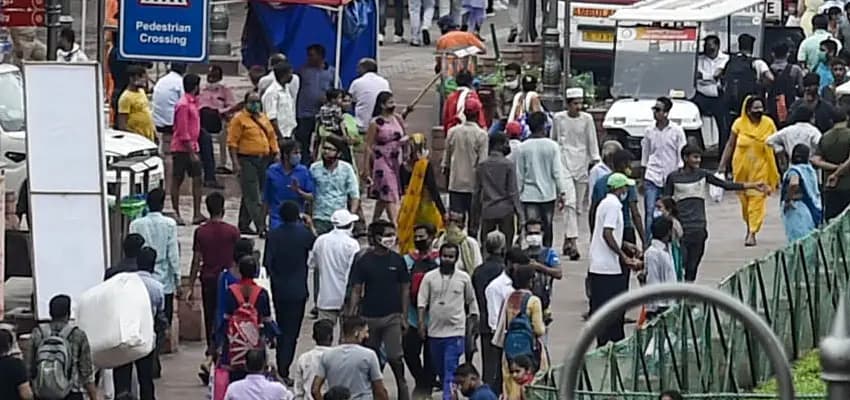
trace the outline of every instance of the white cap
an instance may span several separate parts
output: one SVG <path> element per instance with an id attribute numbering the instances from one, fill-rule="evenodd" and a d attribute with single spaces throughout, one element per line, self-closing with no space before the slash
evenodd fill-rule
<path id="1" fill-rule="evenodd" d="M 566 99 L 579 99 L 584 97 L 584 92 L 582 88 L 575 87 L 577 88 L 568 88 L 566 91 Z"/>
<path id="2" fill-rule="evenodd" d="M 334 212 L 331 217 L 331 222 L 334 227 L 339 227 L 346 226 L 355 222 L 359 220 L 359 216 L 355 214 L 350 213 L 347 209 L 341 209 Z"/>

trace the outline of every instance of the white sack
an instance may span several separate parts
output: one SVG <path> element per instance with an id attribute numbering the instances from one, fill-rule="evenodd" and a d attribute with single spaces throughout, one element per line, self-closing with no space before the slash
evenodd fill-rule
<path id="1" fill-rule="evenodd" d="M 722 201 L 724 193 L 724 189 L 713 185 L 709 185 L 709 196 L 713 201 L 718 203 Z M 717 172 L 714 176 L 721 180 L 725 180 L 725 176 L 721 173 Z"/>
<path id="2" fill-rule="evenodd" d="M 78 326 L 87 334 L 93 357 L 94 364 L 99 368 L 114 368 L 132 362 L 145 356 L 153 350 L 155 344 L 154 323 L 150 298 L 143 280 L 135 273 L 121 273 L 83 293 L 78 300 Z"/>

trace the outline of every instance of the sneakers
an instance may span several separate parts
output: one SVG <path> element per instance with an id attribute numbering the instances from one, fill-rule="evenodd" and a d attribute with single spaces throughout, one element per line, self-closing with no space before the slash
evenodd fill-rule
<path id="1" fill-rule="evenodd" d="M 392 42 L 395 44 L 407 43 L 403 36 L 394 36 Z"/>

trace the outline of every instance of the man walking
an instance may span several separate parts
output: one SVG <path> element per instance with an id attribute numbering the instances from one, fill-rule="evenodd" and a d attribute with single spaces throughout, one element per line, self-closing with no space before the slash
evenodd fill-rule
<path id="1" fill-rule="evenodd" d="M 436 375 L 431 360 L 431 356 L 427 341 L 420 337 L 418 331 L 418 292 L 425 274 L 437 268 L 437 263 L 439 259 L 439 251 L 432 249 L 437 228 L 429 224 L 414 226 L 414 249 L 404 256 L 411 278 L 410 302 L 406 316 L 409 328 L 404 333 L 402 341 L 405 361 L 415 381 L 415 385 L 412 396 L 417 399 L 431 394 L 433 385 L 436 381 Z"/>
<path id="2" fill-rule="evenodd" d="M 355 256 L 360 249 L 359 243 L 353 236 L 354 223 L 359 220 L 358 216 L 351 213 L 346 209 L 341 209 L 334 212 L 330 219 L 334 227 L 330 232 L 319 236 L 316 240 L 309 258 L 309 265 L 319 277 L 318 294 L 316 295 L 319 320 L 330 320 L 335 326 L 341 315 L 346 294 L 350 271 Z"/>
<path id="3" fill-rule="evenodd" d="M 476 269 L 471 278 L 480 315 L 478 326 L 480 331 L 481 347 L 481 362 L 484 382 L 492 387 L 497 387 L 498 381 L 497 376 L 500 375 L 501 351 L 491 343 L 495 332 L 489 325 L 490 311 L 493 307 L 489 303 L 485 292 L 489 285 L 505 271 L 506 237 L 501 231 L 492 231 L 487 234 L 484 246 L 488 256 L 483 265 Z M 466 360 L 469 364 L 472 360 Z"/>
<path id="4" fill-rule="evenodd" d="M 565 203 L 565 235 L 562 250 L 564 255 L 575 261 L 581 258 L 576 244 L 579 232 L 578 215 L 588 207 L 587 201 L 588 185 L 588 171 L 596 163 L 600 161 L 599 149 L 595 122 L 590 114 L 582 111 L 584 93 L 582 88 L 571 88 L 566 91 L 567 110 L 556 113 L 553 118 L 552 137 L 560 146 L 562 162 L 567 174 L 566 178 L 572 181 L 573 194 L 568 194 L 567 198 L 576 200 Z"/>
<path id="5" fill-rule="evenodd" d="M 321 148 L 322 160 L 313 163 L 310 168 L 310 173 L 313 178 L 315 186 L 313 197 L 313 219 L 318 234 L 328 233 L 332 228 L 331 217 L 336 210 L 347 209 L 352 212 L 356 212 L 360 206 L 360 199 L 359 182 L 352 165 L 339 159 L 342 150 L 346 145 L 341 139 L 331 136 L 325 139 Z"/>
<path id="6" fill-rule="evenodd" d="M 174 298 L 176 294 L 179 299 L 181 292 L 181 281 L 179 259 L 179 248 L 177 238 L 177 224 L 175 220 L 162 214 L 165 200 L 165 192 L 158 188 L 148 193 L 147 202 L 149 212 L 146 216 L 133 220 L 129 226 L 129 233 L 138 233 L 144 238 L 146 245 L 156 251 L 157 256 L 154 277 L 163 285 L 164 301 L 164 311 L 167 324 L 171 324 L 174 312 Z M 155 361 L 154 377 L 159 377 L 161 369 L 157 350 Z"/>
<path id="7" fill-rule="evenodd" d="M 104 281 L 120 273 L 127 272 L 134 272 L 137 268 L 137 258 L 141 249 L 145 246 L 145 239 L 140 235 L 136 233 L 126 235 L 122 243 L 123 257 L 119 263 L 107 269 L 104 275 Z"/>
<path id="8" fill-rule="evenodd" d="M 160 136 L 159 139 L 163 145 L 162 149 L 167 150 L 170 143 L 173 132 L 174 117 L 176 106 L 184 94 L 183 76 L 185 75 L 187 68 L 187 64 L 174 62 L 170 64 L 168 73 L 160 78 L 154 86 L 152 95 L 153 109 L 153 117 L 156 129 Z"/>
<path id="9" fill-rule="evenodd" d="M 507 136 L 501 132 L 490 137 L 488 146 L 489 152 L 489 157 L 480 163 L 476 168 L 474 181 L 475 187 L 470 215 L 470 227 L 469 232 L 473 237 L 481 229 L 480 236 L 482 240 L 491 232 L 497 229 L 504 234 L 507 243 L 513 243 L 516 221 L 522 227 L 524 223 L 524 216 L 517 186 L 516 164 L 504 154 L 510 150 Z"/>
<path id="10" fill-rule="evenodd" d="M 396 380 L 399 400 L 409 400 L 409 392 L 404 374 L 403 353 L 401 340 L 402 334 L 407 328 L 407 319 L 402 317 L 409 304 L 410 277 L 404 259 L 393 250 L 397 242 L 396 229 L 392 223 L 385 221 L 376 221 L 369 226 L 369 234 L 378 245 L 361 256 L 355 263 L 351 272 L 351 279 L 353 286 L 348 315 L 356 315 L 355 311 L 359 309 L 359 314 L 365 318 L 369 325 L 370 337 L 367 345 L 377 353 L 384 351 Z"/>
<path id="11" fill-rule="evenodd" d="M 418 294 L 419 326 L 420 337 L 428 339 L 434 366 L 439 373 L 443 388 L 442 399 L 452 400 L 452 379 L 459 362 L 460 356 L 464 354 L 464 346 L 468 323 L 477 324 L 478 306 L 470 277 L 466 272 L 456 269 L 455 265 L 459 257 L 459 247 L 448 243 L 440 246 L 440 260 L 439 269 L 426 273 Z M 426 311 L 428 315 L 427 325 L 425 318 Z"/>
<path id="12" fill-rule="evenodd" d="M 283 203 L 280 213 L 283 223 L 269 233 L 266 242 L 264 264 L 270 276 L 276 321 L 281 331 L 277 341 L 277 362 L 278 374 L 285 380 L 289 380 L 290 367 L 293 361 L 298 338 L 304 315 L 305 306 L 308 296 L 307 282 L 308 268 L 308 255 L 315 242 L 315 234 L 311 231 L 312 227 L 301 222 L 300 209 L 296 203 L 289 201 Z"/>
<path id="13" fill-rule="evenodd" d="M 261 97 L 264 111 L 274 127 L 276 131 L 276 135 L 278 139 L 290 138 L 297 126 L 296 115 L 296 101 L 297 97 L 294 97 L 290 89 L 294 76 L 291 65 L 287 61 L 282 61 L 274 67 L 275 82 L 269 87 Z"/>
<path id="14" fill-rule="evenodd" d="M 562 163 L 560 146 L 546 136 L 545 126 L 547 118 L 543 112 L 534 112 L 529 115 L 528 124 L 532 135 L 520 145 L 519 152 L 516 158 L 520 199 L 523 204 L 525 218 L 540 220 L 543 225 L 543 246 L 551 247 L 553 240 L 553 221 L 556 203 L 559 209 L 563 208 L 569 194 L 576 192 L 568 187 L 573 181 L 566 179 L 565 170 Z M 575 198 L 570 201 L 575 202 Z"/>
<path id="15" fill-rule="evenodd" d="M 322 355 L 311 390 L 314 400 L 323 400 L 323 387 L 334 387 L 341 386 L 349 389 L 352 399 L 377 400 L 389 400 L 377 354 L 372 350 L 361 346 L 371 337 L 366 321 L 359 317 L 348 317 L 343 320 L 340 345 L 328 350 Z"/>
<path id="16" fill-rule="evenodd" d="M 183 85 L 185 93 L 178 102 L 174 110 L 174 133 L 170 146 L 173 163 L 173 180 L 170 194 L 176 222 L 180 225 L 184 224 L 179 208 L 180 191 L 184 178 L 188 175 L 192 180 L 193 215 L 192 224 L 196 225 L 203 222 L 207 219 L 201 214 L 200 207 L 202 192 L 201 167 L 199 154 L 200 117 L 197 97 L 200 90 L 200 76 L 190 73 L 183 78 Z"/>
<path id="17" fill-rule="evenodd" d="M 349 91 L 355 103 L 355 116 L 357 120 L 358 129 L 364 137 L 370 123 L 378 95 L 382 92 L 392 92 L 389 81 L 385 78 L 378 74 L 378 65 L 376 60 L 368 58 L 364 58 L 359 61 L 358 66 L 358 73 L 359 77 L 352 82 L 349 88 Z"/>
<path id="18" fill-rule="evenodd" d="M 673 105 L 672 100 L 666 97 L 659 97 L 652 109 L 654 114 L 655 124 L 647 128 L 641 143 L 642 153 L 641 164 L 644 168 L 644 209 L 646 221 L 644 227 L 644 232 L 650 232 L 656 202 L 660 195 L 666 179 L 669 174 L 679 168 L 682 164 L 680 153 L 687 143 L 685 134 L 681 127 L 670 122 L 669 115 Z M 645 248 L 649 243 L 644 243 Z"/>
<path id="19" fill-rule="evenodd" d="M 448 131 L 447 148 L 441 165 L 443 175 L 447 176 L 451 210 L 462 213 L 466 216 L 470 212 L 472 205 L 472 197 L 475 186 L 475 175 L 476 167 L 487 157 L 488 133 L 478 125 L 477 119 L 482 110 L 481 103 L 473 99 L 467 99 L 464 112 L 466 119 L 462 124 L 455 126 Z"/>
<path id="20" fill-rule="evenodd" d="M 314 182 L 308 166 L 301 163 L 302 155 L 299 143 L 292 139 L 285 139 L 280 142 L 280 162 L 274 163 L 267 169 L 265 177 L 265 184 L 263 188 L 263 202 L 268 214 L 270 228 L 275 230 L 281 223 L 281 218 L 279 212 L 281 204 L 286 201 L 293 201 L 298 204 L 302 212 L 309 214 L 307 207 L 307 202 L 313 200 Z"/>
<path id="21" fill-rule="evenodd" d="M 293 393 L 285 386 L 279 382 L 270 380 L 266 377 L 267 367 L 267 356 L 265 348 L 261 348 L 248 351 L 245 357 L 246 362 L 245 367 L 247 374 L 244 379 L 234 382 L 227 387 L 223 400 L 246 400 L 250 399 L 263 400 L 292 400 L 294 397 Z"/>
<path id="22" fill-rule="evenodd" d="M 280 64 L 287 63 L 288 65 L 288 58 L 283 53 L 276 53 L 269 56 L 268 69 L 268 73 L 264 71 L 265 75 L 260 78 L 257 83 L 257 91 L 260 95 L 262 97 L 269 88 L 276 83 L 276 79 L 274 71 L 275 67 Z M 288 89 L 292 98 L 297 100 L 300 89 L 300 79 L 297 74 L 293 74 L 292 79 L 288 86 Z"/>
<path id="23" fill-rule="evenodd" d="M 302 163 L 306 165 L 311 165 L 310 147 L 313 137 L 313 133 L 316 129 L 316 117 L 321 107 L 324 103 L 327 91 L 334 87 L 336 70 L 325 61 L 326 50 L 321 44 L 312 44 L 307 49 L 307 63 L 299 70 L 298 74 L 303 82 L 298 94 L 296 107 L 297 126 L 295 132 L 295 137 L 301 145 Z"/>
<path id="24" fill-rule="evenodd" d="M 551 310 L 549 308 L 551 302 L 553 286 L 553 280 L 559 280 L 563 278 L 563 273 L 557 251 L 543 245 L 542 223 L 538 220 L 527 220 L 525 226 L 526 233 L 525 238 L 527 247 L 524 250 L 530 261 L 529 265 L 533 268 L 535 272 L 531 288 L 534 295 L 540 298 L 542 306 L 544 323 L 549 324 L 552 320 Z"/>

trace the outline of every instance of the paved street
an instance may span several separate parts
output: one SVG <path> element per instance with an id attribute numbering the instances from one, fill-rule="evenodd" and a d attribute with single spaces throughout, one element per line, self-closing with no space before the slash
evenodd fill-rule
<path id="1" fill-rule="evenodd" d="M 699 284 L 713 285 L 748 261 L 784 244 L 785 238 L 778 216 L 778 200 L 774 197 L 771 202 L 763 232 L 759 237 L 759 247 L 745 248 L 743 244 L 745 232 L 737 199 L 728 195 L 722 203 L 708 205 L 709 225 L 709 241 L 700 273 Z M 587 308 L 584 293 L 584 277 L 588 262 L 584 258 L 578 262 L 563 262 L 564 279 L 556 283 L 552 303 L 554 321 L 550 328 L 549 351 L 555 363 L 560 363 L 583 325 L 581 315 Z M 397 101 L 403 104 L 411 99 L 433 75 L 433 54 L 430 48 L 413 48 L 403 44 L 382 46 L 380 58 L 381 72 L 390 79 Z M 203 345 L 199 342 L 183 342 L 178 353 L 164 356 L 164 377 L 157 382 L 158 397 L 165 400 L 180 399 L 201 399 L 207 393 L 196 377 L 197 365 L 203 358 Z M 408 120 L 410 132 L 428 132 L 435 121 L 435 96 L 427 95 Z M 180 227 L 181 259 L 184 275 L 189 273 L 193 227 Z M 311 333 L 312 321 L 308 319 L 303 323 L 298 349 L 299 354 L 312 347 Z M 241 12 L 231 13 L 231 36 L 238 39 L 242 21 Z M 238 198 L 229 195 L 227 219 L 235 224 L 238 208 Z M 586 255 L 589 237 L 587 226 L 582 227 L 580 242 L 581 255 Z M 556 227 L 556 246 L 560 247 L 563 223 L 559 215 Z M 183 197 L 182 215 L 191 216 L 190 198 Z M 395 398 L 395 384 L 388 368 L 386 374 L 391 396 Z M 227 180 L 228 194 L 238 193 L 234 182 Z M 371 215 L 372 203 L 366 202 L 367 215 Z M 247 78 L 240 78 L 240 86 L 247 85 Z M 495 21 L 504 21 L 507 17 L 501 14 Z M 16 280 L 17 286 L 26 285 L 26 281 Z M 498 31 L 503 38 L 507 29 L 503 28 Z M 95 0 L 87 0 L 92 7 Z M 237 83 L 233 77 L 227 81 Z M 9 288 L 10 296 L 15 289 Z"/>

